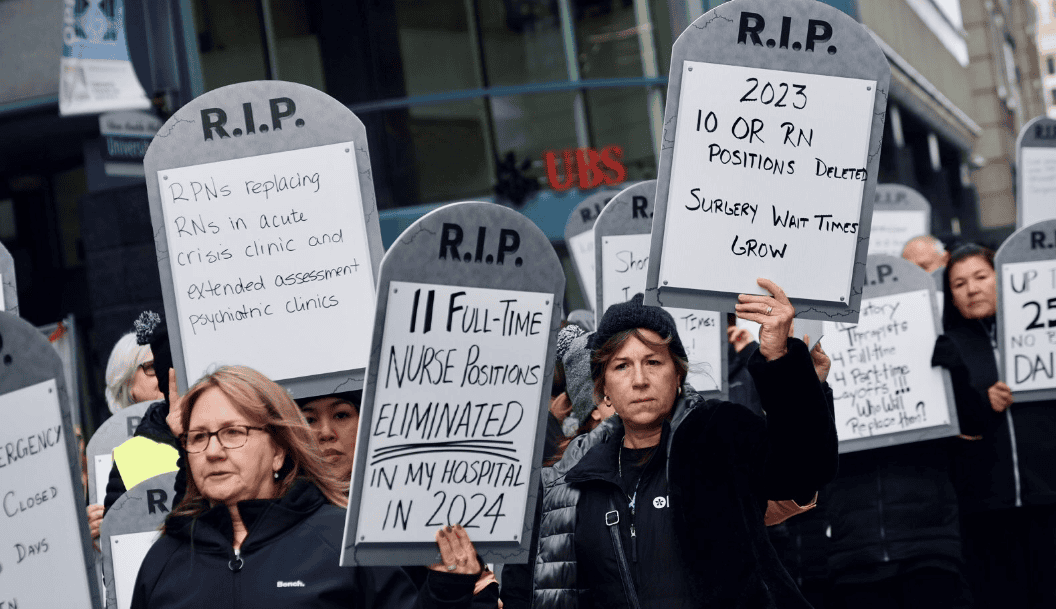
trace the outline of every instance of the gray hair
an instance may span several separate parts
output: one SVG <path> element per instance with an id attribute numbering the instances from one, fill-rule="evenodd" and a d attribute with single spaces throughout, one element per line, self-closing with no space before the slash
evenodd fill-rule
<path id="1" fill-rule="evenodd" d="M 111 414 L 132 405 L 131 384 L 137 369 L 143 364 L 152 360 L 153 356 L 149 345 L 138 345 L 135 333 L 128 333 L 121 337 L 115 345 L 109 357 L 106 370 L 106 385 L 105 394 Z"/>

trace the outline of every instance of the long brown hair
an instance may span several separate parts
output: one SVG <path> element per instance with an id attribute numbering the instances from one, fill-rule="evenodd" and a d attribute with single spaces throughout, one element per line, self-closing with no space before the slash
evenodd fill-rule
<path id="1" fill-rule="evenodd" d="M 264 427 L 274 443 L 285 451 L 285 460 L 278 473 L 278 496 L 284 496 L 298 479 L 304 479 L 316 485 L 330 502 L 341 507 L 347 507 L 347 488 L 334 475 L 330 466 L 324 460 L 316 441 L 315 434 L 310 428 L 296 404 L 282 387 L 255 370 L 244 366 L 223 366 L 199 380 L 183 398 L 182 427 L 188 430 L 192 411 L 199 398 L 209 389 L 219 389 L 251 423 Z M 186 492 L 181 503 L 172 510 L 170 516 L 199 516 L 210 508 L 209 502 L 195 485 L 193 475 L 188 471 Z"/>

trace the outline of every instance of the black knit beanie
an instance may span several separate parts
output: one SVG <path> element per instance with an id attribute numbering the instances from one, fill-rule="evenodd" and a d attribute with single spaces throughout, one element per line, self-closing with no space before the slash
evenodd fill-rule
<path id="1" fill-rule="evenodd" d="M 628 301 L 613 305 L 607 309 L 591 340 L 590 349 L 593 354 L 608 342 L 614 335 L 629 329 L 642 328 L 653 330 L 663 338 L 671 338 L 669 345 L 672 354 L 687 361 L 688 356 L 680 339 L 675 321 L 667 311 L 659 307 L 643 305 L 644 295 L 640 292 Z M 596 379 L 600 377 L 604 371 L 601 366 L 591 361 L 591 376 Z"/>
<path id="2" fill-rule="evenodd" d="M 154 367 L 157 385 L 165 400 L 168 401 L 169 379 L 169 371 L 173 366 L 170 344 L 166 326 L 161 315 L 152 311 L 144 311 L 134 323 L 134 327 L 138 345 L 150 345 L 154 360 Z"/>

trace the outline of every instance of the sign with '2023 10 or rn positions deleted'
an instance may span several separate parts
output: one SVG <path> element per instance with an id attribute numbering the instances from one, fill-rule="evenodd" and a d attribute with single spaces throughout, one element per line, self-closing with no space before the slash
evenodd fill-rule
<path id="1" fill-rule="evenodd" d="M 730 311 L 741 293 L 762 293 L 755 280 L 764 276 L 781 286 L 797 308 L 797 316 L 809 319 L 855 321 L 863 273 L 890 74 L 886 58 L 865 29 L 841 11 L 814 0 L 732 0 L 699 17 L 674 45 L 659 171 L 647 304 Z"/>
<path id="2" fill-rule="evenodd" d="M 373 277 L 361 207 L 345 200 L 360 193 L 352 143 L 344 143 L 164 170 L 158 172 L 184 356 L 190 379 L 200 377 L 212 364 L 237 362 L 254 367 L 270 377 L 280 379 L 365 367 L 368 355 L 367 341 L 349 339 L 309 357 L 290 346 L 302 343 L 305 336 L 327 337 L 339 326 L 351 336 L 367 336 L 372 325 L 373 303 L 363 296 L 373 292 Z M 246 350 L 246 346 L 264 338 L 277 348 Z"/>
<path id="3" fill-rule="evenodd" d="M 475 542 L 516 539 L 525 524 L 523 494 L 531 473 L 538 406 L 548 365 L 544 359 L 550 332 L 552 294 L 398 282 L 390 283 L 380 370 L 374 394 L 374 414 L 360 441 L 368 443 L 365 483 L 362 492 L 374 510 L 360 512 L 357 535 L 360 542 L 414 541 L 431 537 L 438 527 L 461 522 Z"/>
<path id="4" fill-rule="evenodd" d="M 879 254 L 868 258 L 867 282 L 857 325 L 836 321 L 835 330 L 826 334 L 825 347 L 833 363 L 827 380 L 834 393 L 835 418 L 841 453 L 957 434 L 957 426 L 947 371 L 931 365 L 931 357 L 940 327 L 934 296 L 936 292 L 930 274 L 899 258 Z"/>
<path id="5" fill-rule="evenodd" d="M 998 322 L 999 360 L 1002 371 L 1001 379 L 1011 387 L 1017 401 L 1025 402 L 1056 398 L 1056 220 L 1047 220 L 1023 228 L 1016 232 L 1003 243 L 995 258 L 999 288 Z"/>

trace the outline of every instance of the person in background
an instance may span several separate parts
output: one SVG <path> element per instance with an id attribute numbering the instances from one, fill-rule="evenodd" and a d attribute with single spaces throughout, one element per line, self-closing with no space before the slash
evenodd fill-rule
<path id="1" fill-rule="evenodd" d="M 767 417 L 765 421 L 742 405 L 702 398 L 684 382 L 689 364 L 673 318 L 661 308 L 644 306 L 642 294 L 608 308 L 591 340 L 591 374 L 596 402 L 610 404 L 618 414 L 572 442 L 557 465 L 543 470 L 543 502 L 532 605 L 540 609 L 564 607 L 711 607 L 765 609 L 809 608 L 768 541 L 763 517 L 769 500 L 794 500 L 801 505 L 810 502 L 819 488 L 834 476 L 837 464 L 837 432 L 806 345 L 789 336 L 794 310 L 781 288 L 762 278 L 758 284 L 772 295 L 741 295 L 735 309 L 740 317 L 761 323 L 760 347 L 749 363 Z"/>
<path id="2" fill-rule="evenodd" d="M 359 420 L 359 406 L 362 396 L 362 390 L 350 392 L 342 392 L 320 397 L 316 397 L 296 400 L 306 420 L 314 434 L 325 459 L 340 482 L 347 488 L 350 483 L 354 460 Z"/>
<path id="3" fill-rule="evenodd" d="M 140 568 L 132 593 L 131 609 L 219 606 L 236 606 L 260 609 L 295 607 L 457 609 L 470 607 L 473 585 L 482 569 L 466 531 L 459 526 L 442 528 L 435 534 L 442 562 L 432 565 L 424 586 L 418 591 L 404 571 L 396 567 L 340 567 L 339 562 L 347 501 L 342 488 L 294 402 L 281 387 L 254 370 L 241 366 L 224 366 L 199 380 L 183 398 L 180 427 L 188 431 L 179 437 L 187 453 L 188 476 L 184 498 L 167 517 L 161 538 L 151 546 Z"/>
<path id="4" fill-rule="evenodd" d="M 930 235 L 922 235 L 910 239 L 903 248 L 902 257 L 930 273 L 946 265 L 950 257 L 943 244 L 940 240 Z"/>
<path id="5" fill-rule="evenodd" d="M 154 359 L 150 346 L 146 344 L 137 344 L 136 333 L 129 333 L 122 336 L 113 347 L 107 363 L 105 395 L 110 412 L 114 413 L 133 404 L 162 399 L 163 395 L 158 386 L 154 368 Z M 104 504 L 94 504 L 88 506 L 87 510 L 89 526 L 93 540 L 98 540 L 100 527 L 105 511 Z"/>
<path id="6" fill-rule="evenodd" d="M 1056 400 L 1016 402 L 1008 385 L 1000 379 L 996 356 L 1000 348 L 996 339 L 997 283 L 993 251 L 971 243 L 952 252 L 944 277 L 943 334 L 936 343 L 932 361 L 949 369 L 962 433 L 954 442 L 952 473 L 959 500 L 967 574 L 978 608 L 1056 608 Z"/>

